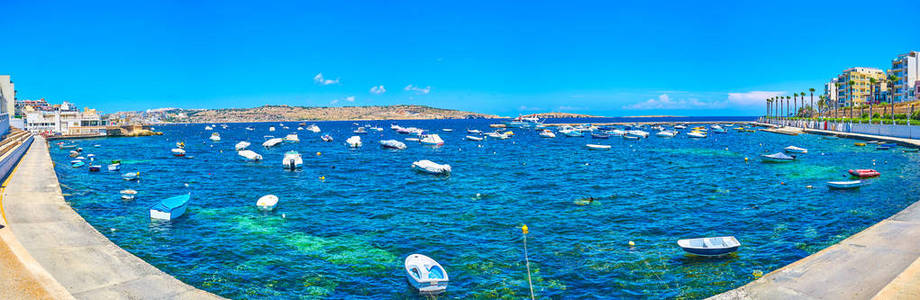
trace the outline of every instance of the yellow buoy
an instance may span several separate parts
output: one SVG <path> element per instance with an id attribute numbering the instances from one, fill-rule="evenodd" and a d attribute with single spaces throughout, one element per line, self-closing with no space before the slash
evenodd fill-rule
<path id="1" fill-rule="evenodd" d="M 316 152 L 317 157 L 318 156 L 321 156 L 323 154 L 320 152 Z"/>
<path id="2" fill-rule="evenodd" d="M 525 223 L 521 228 L 524 235 L 525 233 L 525 235 L 529 233 L 528 226 Z"/>
<path id="3" fill-rule="evenodd" d="M 325 178 L 324 176 L 320 176 L 319 178 L 322 182 L 323 180 L 324 182 Z"/>
<path id="4" fill-rule="evenodd" d="M 632 247 L 636 245 L 635 244 L 633 241 L 629 241 L 628 244 L 631 248 Z"/>
<path id="5" fill-rule="evenodd" d="M 755 279 L 763 276 L 763 271 L 759 270 L 754 270 L 752 273 Z"/>
<path id="6" fill-rule="evenodd" d="M 746 157 L 744 159 L 745 162 L 749 161 L 749 159 L 750 158 Z"/>
<path id="7" fill-rule="evenodd" d="M 858 142 L 853 144 L 855 145 L 853 146 L 866 146 L 866 143 L 862 143 Z"/>

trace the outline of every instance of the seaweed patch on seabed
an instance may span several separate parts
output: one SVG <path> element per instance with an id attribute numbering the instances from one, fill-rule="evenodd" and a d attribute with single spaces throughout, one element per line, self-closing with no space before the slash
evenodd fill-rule
<path id="1" fill-rule="evenodd" d="M 470 262 L 462 264 L 456 267 L 464 271 L 465 275 L 478 278 L 468 290 L 473 291 L 470 298 L 485 298 L 518 299 L 529 298 L 529 292 L 526 269 L 523 261 L 512 264 L 485 260 L 477 256 L 462 257 L 457 261 Z M 566 290 L 566 286 L 559 280 L 551 279 L 545 279 L 540 272 L 539 264 L 531 262 L 530 266 L 534 292 L 537 298 L 542 298 L 548 295 L 556 295 Z M 507 276 L 510 274 L 518 274 L 514 276 Z"/>

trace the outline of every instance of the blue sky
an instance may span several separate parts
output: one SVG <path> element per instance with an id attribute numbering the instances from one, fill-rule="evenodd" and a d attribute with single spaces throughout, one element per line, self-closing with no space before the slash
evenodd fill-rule
<path id="1" fill-rule="evenodd" d="M 755 115 L 763 112 L 762 99 L 774 94 L 806 91 L 810 86 L 822 91 L 823 82 L 849 66 L 888 67 L 895 55 L 920 48 L 920 1 L 836 1 L 816 4 L 809 1 L 649 1 L 645 3 L 606 1 L 526 1 L 502 3 L 495 1 L 372 1 L 266 1 L 153 1 L 138 3 L 83 1 L 35 1 L 3 0 L 1 6 L 0 74 L 12 74 L 21 99 L 44 98 L 52 102 L 71 101 L 108 112 L 163 107 L 204 108 L 245 107 L 274 104 L 313 106 L 419 104 L 505 115 L 547 111 L 558 111 L 616 116 L 658 114 L 687 115 Z"/>

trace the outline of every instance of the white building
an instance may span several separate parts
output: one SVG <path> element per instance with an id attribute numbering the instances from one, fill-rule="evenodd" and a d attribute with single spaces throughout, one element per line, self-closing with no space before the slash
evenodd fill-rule
<path id="1" fill-rule="evenodd" d="M 899 55 L 896 59 L 892 60 L 892 67 L 890 73 L 899 79 L 893 83 L 894 91 L 894 102 L 909 101 L 915 98 L 915 89 L 916 83 L 920 78 L 920 52 L 916 51 L 912 51 L 905 54 Z"/>
<path id="2" fill-rule="evenodd" d="M 0 75 L 0 113 L 4 113 L 8 114 L 11 119 L 14 115 L 15 111 L 15 102 L 16 98 L 15 93 L 15 88 L 10 75 Z"/>
<path id="3" fill-rule="evenodd" d="M 837 87 L 838 79 L 834 77 L 832 80 L 824 85 L 824 95 L 828 103 L 836 103 L 838 100 L 838 94 Z"/>
<path id="4" fill-rule="evenodd" d="M 42 134 L 67 135 L 96 135 L 105 133 L 104 123 L 99 115 L 95 110 L 87 109 L 83 111 L 73 110 L 56 109 L 51 111 L 33 111 L 25 112 L 25 129 L 33 133 Z"/>

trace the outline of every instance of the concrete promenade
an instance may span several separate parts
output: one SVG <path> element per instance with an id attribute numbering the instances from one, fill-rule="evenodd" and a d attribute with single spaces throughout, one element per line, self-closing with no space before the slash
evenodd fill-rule
<path id="1" fill-rule="evenodd" d="M 29 298 L 57 298 L 102 299 L 214 299 L 219 297 L 188 285 L 161 271 L 117 246 L 93 228 L 65 202 L 50 158 L 46 140 L 37 136 L 31 149 L 27 152 L 7 184 L 2 196 L 2 207 L 7 227 L 1 230 L 6 234 L 12 233 L 27 253 L 13 251 L 17 256 L 31 256 L 70 295 L 61 295 L 59 291 L 36 287 L 21 294 Z M 27 287 L 34 278 L 24 278 L 21 282 Z M 4 281 L 0 279 L 0 289 L 4 289 Z M 35 297 L 28 296 L 29 291 L 35 291 Z M 0 265 L 4 261 L 0 254 Z M 31 273 L 20 273 L 25 277 Z"/>

